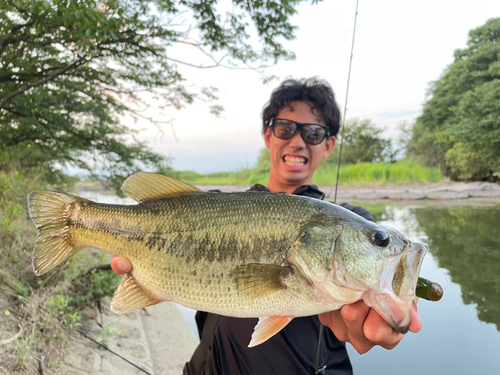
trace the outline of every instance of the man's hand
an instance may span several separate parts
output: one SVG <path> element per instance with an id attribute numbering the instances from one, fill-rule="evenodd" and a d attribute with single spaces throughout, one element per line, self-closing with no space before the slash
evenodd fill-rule
<path id="1" fill-rule="evenodd" d="M 116 255 L 114 255 L 111 261 L 111 267 L 114 272 L 118 274 L 124 274 L 130 272 L 132 269 L 132 265 L 129 260 L 123 257 Z"/>
<path id="2" fill-rule="evenodd" d="M 330 328 L 338 339 L 345 342 L 348 342 L 361 354 L 367 353 L 371 348 L 377 345 L 390 350 L 397 346 L 404 336 L 404 335 L 396 331 L 373 309 L 366 305 L 365 301 L 358 301 L 358 302 L 344 306 L 339 310 L 324 313 L 319 315 L 320 322 Z M 417 312 L 416 298 L 412 304 L 410 312 L 411 319 L 409 329 L 412 333 L 418 333 L 422 327 L 422 323 L 420 317 Z"/>

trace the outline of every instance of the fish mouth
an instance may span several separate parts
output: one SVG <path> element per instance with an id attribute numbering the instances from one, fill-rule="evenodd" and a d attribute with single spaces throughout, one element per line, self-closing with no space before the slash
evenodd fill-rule
<path id="1" fill-rule="evenodd" d="M 292 155 L 286 154 L 282 159 L 284 163 L 285 164 L 292 167 L 300 167 L 305 165 L 308 163 L 308 159 L 306 157 L 298 155 Z"/>
<path id="2" fill-rule="evenodd" d="M 407 245 L 405 250 L 398 256 L 387 260 L 386 268 L 387 272 L 381 276 L 381 286 L 378 292 L 374 291 L 364 299 L 367 304 L 372 307 L 390 324 L 392 328 L 405 335 L 409 330 L 411 306 L 415 297 L 416 287 L 420 271 L 428 247 L 424 244 L 416 242 L 412 242 Z"/>

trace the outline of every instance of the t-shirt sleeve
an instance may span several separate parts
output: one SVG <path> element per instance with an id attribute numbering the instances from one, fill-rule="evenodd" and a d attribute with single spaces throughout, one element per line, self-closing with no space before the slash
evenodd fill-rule
<path id="1" fill-rule="evenodd" d="M 342 203 L 339 205 L 353 212 L 367 220 L 372 221 L 374 221 L 374 219 L 370 212 L 364 208 L 360 206 L 357 206 L 351 205 L 347 203 Z"/>

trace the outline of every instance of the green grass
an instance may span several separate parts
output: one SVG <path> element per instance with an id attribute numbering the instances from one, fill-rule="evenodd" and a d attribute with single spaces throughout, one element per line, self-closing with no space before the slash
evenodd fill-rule
<path id="1" fill-rule="evenodd" d="M 403 160 L 393 164 L 383 163 L 361 163 L 353 165 L 345 165 L 341 167 L 340 183 L 346 185 L 387 184 L 387 183 L 402 184 L 421 182 L 441 182 L 443 178 L 439 169 L 425 167 L 412 160 Z M 233 172 L 222 172 L 207 174 L 199 174 L 195 172 L 167 170 L 162 171 L 163 174 L 176 178 L 188 183 L 198 185 L 204 184 L 211 185 L 242 185 L 249 186 L 258 183 L 266 185 L 270 174 L 258 168 L 254 169 L 245 169 Z M 313 183 L 319 185 L 327 185 L 335 183 L 336 180 L 337 168 L 335 164 L 324 164 L 319 167 L 314 176 Z"/>
<path id="2" fill-rule="evenodd" d="M 190 171 L 176 171 L 168 169 L 170 170 L 162 170 L 161 173 L 168 176 L 173 177 L 190 184 L 197 185 L 201 185 L 205 184 L 210 185 L 249 185 L 257 183 L 267 183 L 268 177 L 268 173 L 259 173 L 252 169 L 244 169 L 232 172 L 219 172 L 207 174 L 201 174 Z"/>
<path id="3" fill-rule="evenodd" d="M 403 160 L 396 163 L 362 163 L 342 166 L 340 172 L 340 183 L 347 185 L 384 184 L 390 183 L 399 184 L 404 184 L 420 182 L 441 182 L 443 178 L 439 169 L 425 167 L 412 160 Z M 337 170 L 336 166 L 320 166 L 314 176 L 313 183 L 323 185 L 335 183 Z"/>

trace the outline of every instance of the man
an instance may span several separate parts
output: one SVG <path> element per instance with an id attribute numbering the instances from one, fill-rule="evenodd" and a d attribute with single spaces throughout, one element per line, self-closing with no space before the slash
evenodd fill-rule
<path id="1" fill-rule="evenodd" d="M 184 368 L 184 374 L 314 374 L 316 370 L 316 355 L 318 351 L 318 337 L 320 322 L 330 328 L 323 331 L 322 343 L 319 347 L 326 374 L 353 374 L 344 343 L 349 341 L 359 353 L 367 353 L 375 344 L 392 350 L 404 336 L 391 328 L 376 311 L 370 308 L 362 301 L 344 306 L 339 310 L 323 313 L 318 316 L 295 318 L 281 331 L 263 344 L 247 349 L 249 338 L 258 320 L 226 317 L 210 313 L 198 312 L 196 317 L 201 341 L 191 360 Z M 271 169 L 267 187 L 255 184 L 250 191 L 268 191 L 308 196 L 321 199 L 325 196 L 312 183 L 313 174 L 324 158 L 328 157 L 335 146 L 340 120 L 340 115 L 331 87 L 324 81 L 315 78 L 307 80 L 286 80 L 275 90 L 263 112 L 263 130 L 266 146 L 270 150 Z M 131 271 L 131 265 L 126 259 L 115 256 L 112 261 L 113 270 L 119 274 Z M 419 332 L 422 325 L 414 304 L 411 313 L 410 331 Z M 343 204 L 348 209 L 369 220 L 373 220 L 369 212 L 362 208 Z"/>

